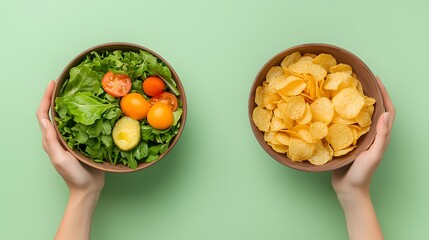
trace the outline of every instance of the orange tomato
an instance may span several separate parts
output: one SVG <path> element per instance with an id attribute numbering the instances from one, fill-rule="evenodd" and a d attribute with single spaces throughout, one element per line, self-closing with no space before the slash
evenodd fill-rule
<path id="1" fill-rule="evenodd" d="M 173 113 L 170 107 L 164 103 L 158 102 L 151 107 L 147 115 L 147 118 L 148 122 L 153 128 L 161 130 L 169 128 L 172 125 L 173 121 Z"/>
<path id="2" fill-rule="evenodd" d="M 151 76 L 147 78 L 146 78 L 143 83 L 143 89 L 145 93 L 149 96 L 155 96 L 163 92 L 165 87 L 165 85 L 164 81 L 160 78 L 156 76 Z"/>
<path id="3" fill-rule="evenodd" d="M 121 109 L 125 115 L 136 120 L 140 120 L 146 117 L 150 108 L 150 104 L 149 103 L 141 94 L 137 93 L 131 93 L 126 95 L 121 99 L 120 103 Z"/>

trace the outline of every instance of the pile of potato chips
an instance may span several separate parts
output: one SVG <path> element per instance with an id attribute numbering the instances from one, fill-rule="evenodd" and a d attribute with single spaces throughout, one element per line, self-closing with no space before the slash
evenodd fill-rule
<path id="1" fill-rule="evenodd" d="M 306 54 L 302 56 L 298 51 L 285 57 L 280 66 L 274 66 L 267 72 L 265 80 L 262 85 L 257 87 L 255 95 L 255 102 L 257 106 L 253 111 L 253 120 L 258 129 L 264 132 L 264 139 L 276 152 L 286 153 L 289 159 L 300 162 L 307 160 L 314 165 L 322 165 L 331 160 L 335 156 L 342 156 L 356 148 L 357 140 L 369 131 L 374 107 L 375 99 L 364 95 L 362 85 L 353 72 L 351 66 L 341 63 L 337 64 L 336 60 L 332 55 L 323 53 L 318 55 Z"/>

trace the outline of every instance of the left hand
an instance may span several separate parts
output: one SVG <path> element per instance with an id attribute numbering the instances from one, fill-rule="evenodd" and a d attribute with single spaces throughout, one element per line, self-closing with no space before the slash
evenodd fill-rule
<path id="1" fill-rule="evenodd" d="M 337 194 L 352 194 L 356 193 L 360 194 L 363 193 L 367 194 L 369 191 L 370 184 L 372 177 L 383 157 L 385 151 L 390 141 L 391 129 L 392 129 L 396 113 L 395 109 L 386 89 L 379 78 L 377 76 L 377 81 L 380 88 L 386 112 L 382 114 L 378 120 L 376 128 L 376 137 L 374 142 L 368 150 L 361 153 L 351 165 L 334 171 L 332 173 L 332 185 Z"/>
<path id="2" fill-rule="evenodd" d="M 37 117 L 42 133 L 42 145 L 49 157 L 52 164 L 60 175 L 61 175 L 68 186 L 71 192 L 100 193 L 104 185 L 105 180 L 103 171 L 81 164 L 71 153 L 63 149 L 58 140 L 54 127 L 49 118 L 49 112 L 51 99 L 56 83 L 55 81 L 51 81 L 48 86 L 44 94 L 37 112 Z"/>

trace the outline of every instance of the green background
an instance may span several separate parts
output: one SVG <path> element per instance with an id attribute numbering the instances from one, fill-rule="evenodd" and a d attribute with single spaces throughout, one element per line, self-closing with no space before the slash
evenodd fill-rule
<path id="1" fill-rule="evenodd" d="M 176 69 L 184 85 L 188 99 L 188 120 L 182 137 L 169 156 L 148 169 L 128 174 L 106 174 L 106 184 L 93 218 L 92 239 L 347 239 L 347 232 L 342 211 L 331 186 L 329 173 L 308 173 L 289 169 L 270 158 L 258 144 L 251 131 L 247 114 L 247 104 L 250 87 L 257 73 L 265 62 L 280 51 L 298 44 L 316 42 L 333 44 L 347 49 L 361 58 L 385 84 L 395 104 L 397 115 L 390 146 L 372 182 L 372 199 L 386 239 L 426 239 L 429 216 L 428 160 L 427 155 L 429 84 L 428 78 L 429 60 L 429 5 L 427 1 L 243 1 L 109 1 L 0 1 L 0 70 L 1 92 L 0 145 L 2 151 L 0 173 L 0 239 L 50 239 L 54 236 L 68 198 L 68 190 L 41 147 L 41 136 L 35 113 L 45 88 L 50 80 L 58 77 L 64 67 L 75 55 L 92 46 L 107 42 L 122 41 L 137 43 L 158 52 Z"/>

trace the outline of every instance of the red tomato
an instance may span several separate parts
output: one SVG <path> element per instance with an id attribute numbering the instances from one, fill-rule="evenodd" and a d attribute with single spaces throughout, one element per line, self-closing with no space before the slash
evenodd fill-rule
<path id="1" fill-rule="evenodd" d="M 172 124 L 174 119 L 173 114 L 169 105 L 159 102 L 158 102 L 151 107 L 147 115 L 147 118 L 148 122 L 153 128 L 163 130 L 169 128 Z"/>
<path id="2" fill-rule="evenodd" d="M 164 91 L 165 87 L 165 85 L 164 81 L 160 78 L 156 76 L 151 76 L 147 78 L 146 78 L 143 83 L 143 89 L 145 93 L 149 96 L 155 96 L 160 94 Z"/>
<path id="3" fill-rule="evenodd" d="M 177 99 L 172 93 L 168 92 L 164 92 L 160 94 L 151 98 L 149 101 L 149 102 L 152 106 L 157 103 L 160 102 L 169 105 L 171 109 L 173 112 L 176 111 L 176 110 L 178 106 L 178 101 Z"/>
<path id="4" fill-rule="evenodd" d="M 140 120 L 146 117 L 151 106 L 150 105 L 143 96 L 139 93 L 130 93 L 121 98 L 120 104 L 121 108 L 121 109 L 125 115 L 136 120 Z"/>
<path id="5" fill-rule="evenodd" d="M 120 97 L 124 96 L 130 91 L 131 87 L 131 79 L 125 74 L 116 74 L 111 71 L 108 71 L 104 76 L 102 80 L 102 86 L 104 90 L 105 91 L 110 95 L 114 97 Z"/>

